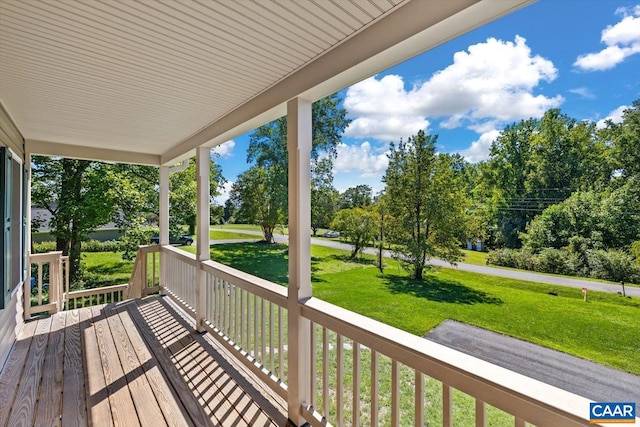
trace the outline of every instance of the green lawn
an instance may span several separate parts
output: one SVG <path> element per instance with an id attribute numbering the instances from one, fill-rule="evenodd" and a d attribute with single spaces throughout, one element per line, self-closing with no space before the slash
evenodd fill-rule
<path id="1" fill-rule="evenodd" d="M 461 250 L 464 254 L 464 258 L 461 262 L 469 264 L 485 266 L 488 253 L 486 252 L 481 252 L 469 250 Z"/>
<path id="2" fill-rule="evenodd" d="M 374 257 L 363 257 L 354 262 L 349 260 L 345 252 L 318 246 L 312 246 L 312 276 L 314 296 L 418 335 L 423 335 L 446 319 L 453 319 L 519 338 L 640 375 L 640 360 L 637 356 L 640 351 L 640 301 L 606 293 L 590 292 L 588 302 L 583 302 L 580 290 L 445 269 L 428 274 L 423 282 L 410 280 L 394 261 L 386 260 L 387 267 L 382 275 L 375 267 Z M 287 284 L 287 246 L 240 243 L 211 247 L 212 259 L 283 285 Z M 552 289 L 558 296 L 548 295 Z"/>
<path id="3" fill-rule="evenodd" d="M 98 287 L 128 283 L 133 267 L 134 261 L 122 260 L 122 252 L 84 252 L 82 256 L 82 263 L 90 287 Z"/>
<path id="4" fill-rule="evenodd" d="M 636 356 L 640 351 L 640 301 L 606 293 L 590 292 L 588 303 L 582 302 L 581 290 L 481 275 L 444 268 L 428 274 L 424 282 L 411 281 L 393 260 L 387 259 L 385 273 L 381 275 L 375 265 L 375 257 L 365 256 L 350 262 L 346 252 L 319 246 L 312 246 L 312 275 L 314 296 L 418 335 L 423 335 L 446 319 L 453 319 L 526 340 L 634 373 L 640 374 L 640 359 Z M 212 259 L 283 285 L 287 285 L 287 247 L 283 245 L 269 245 L 249 243 L 215 245 L 211 250 Z M 87 274 L 95 281 L 91 287 L 127 283 L 134 262 L 122 260 L 120 252 L 84 253 L 83 262 Z M 194 253 L 195 246 L 181 248 Z M 548 295 L 552 289 L 558 296 Z"/>
<path id="5" fill-rule="evenodd" d="M 215 229 L 210 229 L 210 240 L 221 240 L 242 239 L 257 239 L 255 235 L 245 233 L 226 231 Z"/>

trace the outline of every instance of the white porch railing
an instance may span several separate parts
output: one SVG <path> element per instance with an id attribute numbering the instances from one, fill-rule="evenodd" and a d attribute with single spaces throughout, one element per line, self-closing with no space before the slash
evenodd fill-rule
<path id="1" fill-rule="evenodd" d="M 29 256 L 30 276 L 24 283 L 24 315 L 25 319 L 29 319 L 33 314 L 44 312 L 54 313 L 63 309 L 64 293 L 68 292 L 69 282 L 69 263 L 68 256 L 63 256 L 61 251 L 37 254 L 33 254 Z"/>
<path id="2" fill-rule="evenodd" d="M 28 319 L 35 313 L 54 313 L 63 309 L 67 310 L 123 301 L 124 299 L 142 297 L 159 291 L 160 246 L 141 246 L 138 250 L 131 278 L 130 283 L 89 289 L 71 291 L 69 281 L 69 256 L 63 256 L 61 251 L 29 255 L 31 277 L 24 283 L 24 318 Z"/>
<path id="3" fill-rule="evenodd" d="M 199 266 L 205 271 L 207 279 L 203 294 L 205 299 L 205 312 L 200 316 L 203 320 L 204 328 L 214 336 L 243 363 L 280 395 L 286 398 L 287 346 L 287 329 L 286 288 L 218 263 L 211 261 L 204 261 Z M 196 318 L 196 275 L 198 264 L 194 255 L 169 246 L 163 246 L 162 251 L 163 269 L 167 275 L 162 281 L 162 290 Z"/>
<path id="4" fill-rule="evenodd" d="M 513 426 L 588 426 L 589 400 L 400 330 L 317 299 L 311 298 L 299 303 L 299 315 L 311 321 L 310 401 L 301 409 L 310 424 L 319 426 L 334 425 L 410 425 L 425 426 L 425 416 L 447 427 L 454 425 L 458 390 L 472 397 L 476 426 L 487 426 L 487 408 L 491 406 L 510 414 Z M 211 261 L 198 262 L 195 256 L 166 245 L 162 250 L 163 271 L 167 274 L 161 280 L 161 289 L 184 307 L 196 318 L 202 318 L 206 329 L 281 396 L 287 397 L 287 360 L 298 355 L 288 354 L 286 288 Z M 205 297 L 204 313 L 196 313 L 196 278 L 199 268 L 206 272 L 207 277 L 205 289 L 198 292 Z M 433 397 L 433 384 L 437 384 L 438 398 Z"/>

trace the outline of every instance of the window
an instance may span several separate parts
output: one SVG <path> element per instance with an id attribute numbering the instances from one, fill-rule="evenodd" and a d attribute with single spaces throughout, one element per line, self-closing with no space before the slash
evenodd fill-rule
<path id="1" fill-rule="evenodd" d="M 24 220 L 23 191 L 23 171 L 21 159 L 14 154 L 6 147 L 0 147 L 0 215 L 2 227 L 0 234 L 0 250 L 4 256 L 0 266 L 0 276 L 2 280 L 2 294 L 0 298 L 0 309 L 4 308 L 8 302 L 14 289 L 21 283 L 24 264 L 23 246 L 24 248 L 23 228 L 22 224 Z"/>

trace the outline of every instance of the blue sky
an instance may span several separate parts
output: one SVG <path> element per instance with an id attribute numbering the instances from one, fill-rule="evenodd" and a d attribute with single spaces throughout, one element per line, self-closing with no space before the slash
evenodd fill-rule
<path id="1" fill-rule="evenodd" d="M 602 123 L 606 117 L 619 122 L 623 110 L 640 97 L 640 2 L 617 0 L 538 0 L 540 1 L 346 89 L 340 92 L 352 123 L 343 136 L 334 165 L 334 186 L 340 191 L 359 184 L 369 184 L 376 192 L 382 189 L 381 179 L 386 169 L 386 154 L 389 142 L 407 138 L 421 129 L 438 136 L 438 151 L 460 153 L 473 162 L 487 158 L 491 142 L 505 125 L 532 117 L 539 118 L 548 108 L 558 108 L 570 117 Z M 226 200 L 226 193 L 238 175 L 248 168 L 246 161 L 248 133 L 216 148 L 227 184 L 219 202 Z"/>

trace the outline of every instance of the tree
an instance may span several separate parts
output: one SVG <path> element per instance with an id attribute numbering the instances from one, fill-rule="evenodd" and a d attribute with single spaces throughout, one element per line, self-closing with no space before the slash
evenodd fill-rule
<path id="1" fill-rule="evenodd" d="M 393 219 L 388 235 L 391 242 L 396 245 L 399 257 L 414 279 L 422 280 L 427 260 L 433 257 L 441 258 L 453 263 L 461 258 L 459 235 L 464 226 L 465 195 L 459 179 L 455 173 L 452 156 L 434 153 L 437 136 L 431 136 L 420 131 L 415 135 L 409 138 L 406 143 L 401 140 L 397 147 L 392 142 L 390 150 L 388 168 L 383 178 L 385 185 L 385 192 L 391 201 L 389 211 Z"/>
<path id="2" fill-rule="evenodd" d="M 340 209 L 345 209 L 356 208 L 358 207 L 363 208 L 372 204 L 372 188 L 367 185 L 359 185 L 346 189 L 340 196 Z"/>
<path id="3" fill-rule="evenodd" d="M 350 258 L 354 259 L 362 250 L 365 247 L 374 240 L 377 232 L 377 225 L 378 221 L 377 216 L 373 209 L 358 208 L 340 210 L 336 215 L 334 220 L 331 225 L 333 229 L 341 231 L 342 235 L 348 243 L 352 245 L 352 249 Z"/>
<path id="4" fill-rule="evenodd" d="M 174 228 L 185 223 L 188 227 L 188 234 L 193 235 L 195 232 L 196 223 L 197 193 L 197 182 L 196 159 L 194 157 L 188 160 L 189 164 L 185 170 L 171 174 L 170 179 L 170 224 Z M 210 185 L 209 202 L 211 204 L 215 196 L 219 195 L 219 188 L 225 181 L 222 175 L 219 165 L 212 159 L 209 164 Z"/>
<path id="5" fill-rule="evenodd" d="M 81 243 L 92 230 L 119 217 L 119 201 L 132 194 L 128 192 L 120 191 L 122 188 L 110 165 L 83 160 L 51 158 L 35 155 L 32 159 L 32 204 L 50 211 L 52 218 L 50 223 L 51 233 L 56 239 L 56 249 L 69 256 L 70 266 L 70 281 L 76 282 L 80 275 Z"/>
<path id="6" fill-rule="evenodd" d="M 247 161 L 262 169 L 271 186 L 268 193 L 260 194 L 260 201 L 268 205 L 269 218 L 260 218 L 259 222 L 272 223 L 277 212 L 279 216 L 278 221 L 286 222 L 288 207 L 288 166 L 287 135 L 287 125 L 286 116 L 278 119 L 260 127 L 251 134 L 247 155 Z M 336 154 L 336 149 L 344 130 L 350 122 L 346 117 L 347 111 L 340 106 L 341 100 L 336 93 L 312 104 L 312 130 L 311 171 L 313 172 L 326 169 L 318 164 L 324 161 L 330 161 Z M 255 206 L 257 201 L 246 200 L 242 197 L 252 194 L 257 197 L 256 193 L 238 191 L 236 201 L 237 207 L 247 214 L 247 209 L 242 208 L 244 204 Z M 265 241 L 272 242 L 272 236 L 265 235 Z"/>
<path id="7" fill-rule="evenodd" d="M 536 253 L 544 248 L 561 248 L 569 246 L 572 239 L 578 237 L 586 240 L 589 244 L 589 249 L 599 248 L 608 249 L 626 249 L 636 240 L 640 240 L 640 184 L 636 178 L 627 179 L 622 187 L 600 191 L 578 191 L 562 202 L 545 209 L 542 213 L 531 221 L 522 237 L 526 248 Z"/>
<path id="8" fill-rule="evenodd" d="M 603 139 L 612 141 L 614 149 L 614 157 L 618 167 L 626 177 L 636 176 L 640 176 L 640 99 L 633 102 L 632 107 L 625 110 L 623 114 L 623 119 L 621 123 L 615 124 L 611 121 L 607 121 L 607 126 L 602 132 Z"/>
<path id="9" fill-rule="evenodd" d="M 332 163 L 330 159 L 326 158 L 322 158 L 312 164 L 311 183 L 311 228 L 314 236 L 316 236 L 318 229 L 322 227 L 328 227 L 333 219 L 337 211 L 339 193 L 333 186 Z"/>
<path id="10" fill-rule="evenodd" d="M 242 222 L 257 223 L 261 226 L 265 243 L 274 243 L 273 233 L 277 225 L 281 223 L 284 216 L 283 208 L 285 201 L 277 197 L 286 198 L 288 194 L 279 192 L 273 193 L 274 184 L 282 178 L 275 167 L 268 167 L 254 166 L 241 174 L 233 185 L 230 194 L 230 199 L 237 208 L 236 213 L 236 219 Z"/>
<path id="11" fill-rule="evenodd" d="M 540 120 L 529 119 L 506 127 L 492 145 L 487 171 L 487 175 L 498 195 L 497 215 L 496 222 L 499 227 L 504 245 L 514 248 L 521 246 L 520 235 L 531 220 L 549 206 L 564 200 L 576 191 L 601 190 L 609 184 L 613 166 L 609 149 L 602 138 L 598 136 L 595 124 L 584 121 L 579 122 L 563 114 L 556 108 L 547 111 Z"/>
<path id="12" fill-rule="evenodd" d="M 389 214 L 389 204 L 391 202 L 385 193 L 381 192 L 376 197 L 373 209 L 377 216 L 376 237 L 378 241 L 378 268 L 382 274 L 384 271 L 384 245 L 387 237 L 387 232 L 389 225 L 394 219 Z"/>

